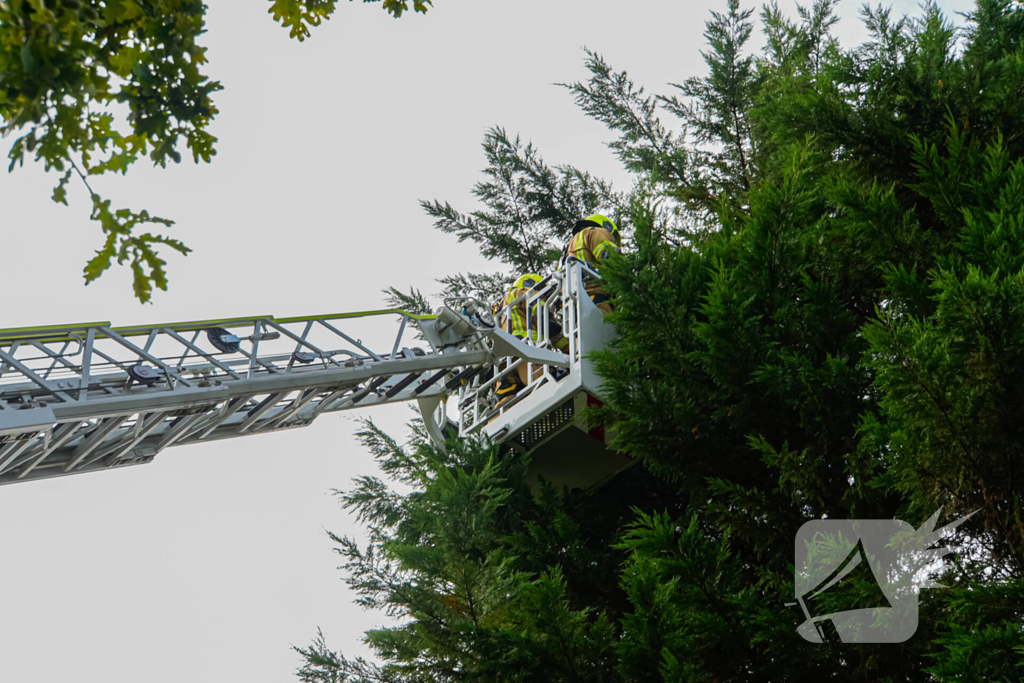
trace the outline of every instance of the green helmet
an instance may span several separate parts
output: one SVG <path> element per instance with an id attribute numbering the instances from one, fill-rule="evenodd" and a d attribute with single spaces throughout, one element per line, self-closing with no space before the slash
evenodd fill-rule
<path id="1" fill-rule="evenodd" d="M 599 214 L 594 214 L 576 222 L 573 232 L 575 234 L 587 227 L 599 227 L 609 231 L 613 236 L 617 243 L 621 244 L 621 234 L 618 228 L 613 221 Z"/>
<path id="2" fill-rule="evenodd" d="M 541 282 L 542 278 L 540 275 L 529 273 L 531 274 L 525 274 L 519 277 L 514 283 L 512 288 L 531 288 Z"/>

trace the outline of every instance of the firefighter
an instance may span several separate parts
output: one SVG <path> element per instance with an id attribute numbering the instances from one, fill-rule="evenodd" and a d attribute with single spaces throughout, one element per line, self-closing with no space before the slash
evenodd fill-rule
<path id="1" fill-rule="evenodd" d="M 564 267 L 568 258 L 573 257 L 585 262 L 593 267 L 613 253 L 620 253 L 621 233 L 613 221 L 596 213 L 576 222 L 572 235 L 563 250 L 559 267 Z M 585 284 L 585 291 L 603 314 L 611 313 L 612 307 L 607 294 L 595 280 Z"/>
<path id="2" fill-rule="evenodd" d="M 540 318 L 538 314 L 539 303 L 534 304 L 531 311 L 527 310 L 527 292 L 542 281 L 542 277 L 533 273 L 523 275 L 515 281 L 495 311 L 495 316 L 504 330 L 521 339 L 529 339 L 536 344 L 540 338 Z M 527 373 L 527 365 L 524 361 L 517 367 L 515 372 L 506 373 L 499 381 L 496 391 L 499 398 L 499 404 L 505 402 L 528 384 Z M 561 333 L 561 327 L 554 319 L 548 311 L 548 327 L 549 337 L 556 346 L 567 347 L 568 341 Z M 535 367 L 534 378 L 539 377 L 543 372 L 543 367 Z"/>

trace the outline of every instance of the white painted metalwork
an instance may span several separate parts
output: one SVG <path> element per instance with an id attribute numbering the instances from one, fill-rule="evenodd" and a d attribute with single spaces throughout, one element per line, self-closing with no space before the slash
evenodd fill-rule
<path id="1" fill-rule="evenodd" d="M 522 345 L 544 350 L 553 350 L 550 321 L 558 321 L 569 344 L 562 355 L 566 362 L 564 367 L 548 363 L 534 363 L 528 358 L 512 354 L 499 358 L 492 373 L 482 373 L 460 388 L 459 403 L 461 435 L 482 432 L 499 441 L 509 440 L 522 451 L 533 447 L 533 443 L 525 444 L 514 438 L 581 392 L 597 397 L 601 384 L 588 353 L 604 347 L 614 336 L 615 330 L 585 292 L 585 281 L 600 278 L 585 262 L 570 258 L 564 270 L 550 275 L 525 295 L 529 315 L 526 322 L 539 328 L 534 335 L 530 329 Z M 515 372 L 519 365 L 526 365 L 527 386 L 516 394 L 512 400 L 499 404 L 494 390 L 503 375 Z M 508 319 L 510 305 L 499 318 Z M 552 424 L 551 432 L 562 425 Z"/>
<path id="2" fill-rule="evenodd" d="M 473 300 L 450 300 L 433 316 L 419 316 L 396 310 L 279 319 L 267 316 L 132 327 L 113 327 L 107 322 L 0 330 L 0 485 L 149 462 L 168 447 L 306 426 L 323 413 L 417 399 L 431 437 L 441 443 L 451 427 L 447 397 L 457 395 L 456 422 L 461 435 L 484 431 L 497 440 L 511 439 L 582 390 L 595 394 L 600 385 L 585 354 L 609 341 L 614 332 L 583 290 L 583 279 L 597 276 L 585 264 L 572 260 L 563 271 L 554 273 L 528 293 L 527 305 L 538 313 L 526 323 L 540 326 L 527 340 L 518 339 L 494 323 L 503 316 Z M 363 326 L 382 316 L 399 316 L 399 329 L 389 349 L 373 351 L 361 338 Z M 517 364 L 526 364 L 532 381 L 510 401 L 497 407 L 493 389 L 502 374 L 515 371 Z M 558 319 L 568 340 L 567 354 L 552 349 L 548 319 Z"/>

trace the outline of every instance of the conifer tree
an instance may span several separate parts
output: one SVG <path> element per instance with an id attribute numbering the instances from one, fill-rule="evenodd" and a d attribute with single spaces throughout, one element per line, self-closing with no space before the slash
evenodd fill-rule
<path id="1" fill-rule="evenodd" d="M 603 208 L 613 214 L 621 199 L 608 183 L 570 165 L 548 166 L 532 143 L 523 143 L 519 136 L 511 137 L 502 127 L 493 127 L 485 134 L 482 146 L 487 164 L 483 172 L 485 179 L 474 186 L 472 193 L 484 205 L 480 209 L 464 214 L 446 202 L 421 200 L 420 205 L 434 221 L 434 227 L 444 233 L 456 235 L 459 241 L 470 241 L 479 245 L 482 256 L 502 263 L 502 270 L 491 273 L 451 273 L 437 280 L 442 286 L 440 297 L 471 296 L 486 302 L 499 300 L 514 280 L 522 274 L 544 272 L 557 261 L 562 247 L 576 221 Z M 431 306 L 415 289 L 407 293 L 391 288 L 384 292 L 389 305 L 428 312 Z"/>
<path id="2" fill-rule="evenodd" d="M 523 462 L 482 441 L 451 442 L 448 455 L 423 442 L 410 451 L 372 428 L 365 437 L 387 471 L 414 490 L 400 495 L 376 479 L 363 479 L 344 500 L 370 524 L 372 553 L 336 538 L 349 560 L 349 577 L 367 605 L 394 609 L 402 625 L 367 635 L 382 664 L 346 660 L 318 640 L 304 653 L 306 681 L 535 680 L 574 681 L 1013 681 L 1024 671 L 1024 395 L 1024 145 L 1024 110 L 1017 94 L 1024 86 L 1024 9 L 1009 0 L 980 0 L 960 31 L 931 3 L 914 18 L 897 18 L 881 8 L 862 11 L 871 39 L 850 49 L 832 37 L 835 1 L 817 0 L 791 20 L 771 4 L 760 13 L 767 46 L 759 56 L 745 54 L 752 14 L 734 2 L 707 22 L 707 77 L 684 82 L 673 97 L 650 96 L 593 52 L 586 54 L 591 80 L 569 86 L 581 107 L 620 135 L 611 148 L 638 177 L 636 192 L 621 204 L 634 230 L 631 248 L 602 267 L 619 337 L 597 356 L 605 404 L 591 416 L 613 430 L 613 446 L 642 462 L 594 493 L 547 489 L 538 502 L 523 488 Z M 944 563 L 939 579 L 951 588 L 923 591 L 917 634 L 903 644 L 810 644 L 795 632 L 801 616 L 783 605 L 793 600 L 793 539 L 803 522 L 824 518 L 902 519 L 918 527 L 941 506 L 945 521 L 978 510 L 947 542 L 962 549 Z M 449 231 L 498 249 L 511 224 L 469 223 L 452 213 Z M 852 609 L 874 583 L 853 582 Z M 679 132 L 661 120 L 662 109 L 681 119 Z"/>

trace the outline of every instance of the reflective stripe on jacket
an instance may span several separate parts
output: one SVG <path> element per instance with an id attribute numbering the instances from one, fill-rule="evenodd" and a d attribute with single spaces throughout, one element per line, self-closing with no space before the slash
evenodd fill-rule
<path id="1" fill-rule="evenodd" d="M 587 227 L 570 238 L 565 254 L 565 258 L 572 257 L 595 265 L 600 260 L 608 258 L 613 251 L 619 253 L 620 249 L 611 232 L 603 228 L 593 227 Z"/>
<path id="2" fill-rule="evenodd" d="M 527 309 L 526 294 L 529 290 L 525 288 L 512 288 L 505 296 L 500 305 L 499 314 L 501 318 L 502 327 L 514 336 L 525 339 L 527 335 Z M 532 341 L 538 341 L 539 333 L 537 328 L 536 311 L 537 307 L 535 303 L 533 318 L 530 322 L 529 336 Z M 509 308 L 510 304 L 521 297 L 523 298 Z M 505 318 L 507 312 L 509 318 Z"/>

